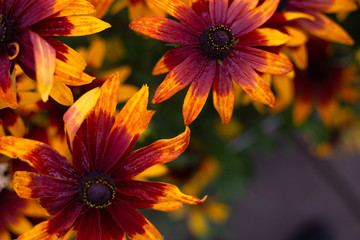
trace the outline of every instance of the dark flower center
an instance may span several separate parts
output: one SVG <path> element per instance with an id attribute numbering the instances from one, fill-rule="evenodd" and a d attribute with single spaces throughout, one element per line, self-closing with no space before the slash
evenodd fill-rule
<path id="1" fill-rule="evenodd" d="M 80 182 L 80 191 L 81 199 L 89 206 L 93 208 L 103 208 L 109 206 L 115 198 L 115 184 L 109 175 L 104 173 L 96 172 L 91 172 L 83 177 L 83 178 Z"/>
<path id="2" fill-rule="evenodd" d="M 288 4 L 288 1 L 290 0 L 280 0 L 280 2 L 277 8 L 276 12 L 280 12 L 284 11 Z"/>
<path id="3" fill-rule="evenodd" d="M 231 31 L 228 27 L 224 25 L 218 26 L 213 26 L 209 28 L 204 32 L 200 36 L 200 47 L 206 54 L 209 58 L 221 60 L 229 55 L 235 42 L 235 38 Z"/>
<path id="4" fill-rule="evenodd" d="M 9 19 L 2 15 L 0 15 L 0 24 L 1 22 L 0 31 L 0 48 L 6 48 L 8 44 L 12 42 L 14 38 L 15 34 L 15 28 L 13 24 Z"/>

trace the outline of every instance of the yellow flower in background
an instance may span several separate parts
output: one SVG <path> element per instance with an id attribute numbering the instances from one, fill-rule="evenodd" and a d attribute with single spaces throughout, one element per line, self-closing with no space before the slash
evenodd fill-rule
<path id="1" fill-rule="evenodd" d="M 188 227 L 191 233 L 192 234 L 197 237 L 203 237 L 207 235 L 210 227 L 208 221 L 209 219 L 216 224 L 222 224 L 228 218 L 229 214 L 229 207 L 222 203 L 217 202 L 215 198 L 209 197 L 202 205 L 194 206 L 190 206 L 186 205 L 171 214 L 175 219 L 179 219 L 186 218 Z M 181 189 L 184 193 L 192 195 L 193 194 L 198 194 L 202 192 L 218 174 L 220 166 L 218 162 L 214 158 L 210 157 L 205 157 L 202 161 L 196 173 L 192 177 Z"/>
<path id="2" fill-rule="evenodd" d="M 157 16 L 161 17 L 165 17 L 166 13 L 153 5 L 153 3 L 149 0 L 118 0 L 114 5 L 111 10 L 111 13 L 114 14 L 127 7 L 128 9 L 128 14 L 130 21 L 143 17 Z"/>

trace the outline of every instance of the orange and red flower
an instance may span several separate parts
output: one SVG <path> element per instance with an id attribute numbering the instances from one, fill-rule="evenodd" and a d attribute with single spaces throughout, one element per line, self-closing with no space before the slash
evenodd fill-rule
<path id="1" fill-rule="evenodd" d="M 153 225 L 135 209 L 149 208 L 165 211 L 171 211 L 180 207 L 182 203 L 199 204 L 204 201 L 195 197 L 183 194 L 176 186 L 164 183 L 134 180 L 133 177 L 154 165 L 171 161 L 179 156 L 188 145 L 191 131 L 187 127 L 185 132 L 174 138 L 165 140 L 160 140 L 148 146 L 132 152 L 137 139 L 146 128 L 155 111 L 147 110 L 148 98 L 148 88 L 145 86 L 128 101 L 116 117 L 116 109 L 119 90 L 119 81 L 118 76 L 114 75 L 99 89 L 95 89 L 82 96 L 68 111 L 64 116 L 72 157 L 72 164 L 63 156 L 46 144 L 37 141 L 14 137 L 0 137 L 0 152 L 11 157 L 18 157 L 30 163 L 38 172 L 17 171 L 14 175 L 14 189 L 21 198 L 40 199 L 40 204 L 54 217 L 48 221 L 40 223 L 30 231 L 20 236 L 19 239 L 48 239 L 54 235 L 61 237 L 69 232 L 77 231 L 77 240 L 125 239 L 125 234 L 132 239 L 161 239 L 161 235 Z"/>
<path id="2" fill-rule="evenodd" d="M 288 72 L 292 69 L 292 65 L 286 58 L 255 47 L 262 46 L 275 46 L 283 44 L 289 40 L 288 36 L 276 30 L 267 28 L 258 28 L 270 18 L 278 6 L 279 0 L 267 0 L 257 7 L 257 1 L 241 1 L 213 0 L 207 1 L 203 0 L 193 1 L 191 8 L 179 0 L 151 0 L 155 5 L 182 22 L 180 23 L 170 19 L 159 17 L 149 17 L 136 20 L 130 24 L 130 28 L 149 37 L 178 45 L 179 47 L 168 51 L 155 66 L 152 74 L 160 74 L 170 71 L 163 82 L 158 88 L 152 100 L 153 103 L 158 103 L 167 99 L 190 84 L 183 106 L 183 114 L 185 125 L 189 124 L 197 117 L 205 103 L 212 86 L 214 107 L 219 113 L 224 124 L 228 123 L 232 115 L 234 104 L 233 79 L 254 100 L 273 106 L 275 102 L 275 98 L 269 87 L 261 78 L 256 71 L 274 74 L 283 74 Z"/>
<path id="3" fill-rule="evenodd" d="M 14 67 L 17 62 L 23 70 L 31 79 L 36 79 L 38 92 L 40 93 L 43 101 L 47 100 L 53 85 L 57 85 L 57 90 L 61 92 L 68 89 L 66 85 L 80 85 L 91 82 L 94 79 L 83 72 L 86 63 L 75 51 L 66 45 L 55 39 L 50 36 L 77 36 L 86 35 L 104 30 L 110 26 L 110 25 L 96 18 L 86 15 L 94 12 L 94 8 L 87 0 L 2 0 L 0 6 L 0 39 L 0 101 L 11 108 L 18 107 L 15 86 L 15 74 Z"/>

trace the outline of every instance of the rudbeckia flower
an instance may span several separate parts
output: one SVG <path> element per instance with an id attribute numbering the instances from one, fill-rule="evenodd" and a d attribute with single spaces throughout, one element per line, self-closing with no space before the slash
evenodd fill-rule
<path id="1" fill-rule="evenodd" d="M 183 23 L 160 17 L 149 17 L 136 20 L 129 25 L 131 29 L 150 37 L 177 45 L 178 47 L 167 52 L 154 67 L 153 74 L 160 74 L 170 71 L 163 82 L 158 88 L 152 100 L 153 103 L 159 103 L 167 99 L 190 84 L 183 106 L 183 114 L 185 125 L 189 124 L 197 117 L 205 103 L 212 86 L 213 88 L 213 102 L 224 124 L 228 123 L 232 115 L 234 104 L 234 98 L 233 81 L 240 86 L 254 100 L 271 106 L 275 105 L 275 98 L 268 85 L 262 80 L 256 71 L 274 74 L 283 74 L 289 72 L 292 68 L 292 64 L 285 58 L 261 49 L 257 46 L 277 46 L 285 43 L 290 39 L 287 35 L 271 28 L 258 28 L 272 16 L 278 6 L 279 0 L 267 0 L 257 7 L 257 1 L 198 0 L 193 2 L 191 7 L 178 0 L 151 0 L 155 5 Z"/>
<path id="2" fill-rule="evenodd" d="M 358 90 L 355 86 L 356 74 L 356 68 L 352 65 L 347 67 L 340 63 L 332 62 L 330 53 L 331 45 L 326 41 L 319 39 L 309 39 L 307 46 L 309 54 L 309 64 L 306 70 L 295 69 L 294 88 L 294 95 L 295 101 L 293 109 L 293 119 L 295 124 L 300 125 L 306 120 L 312 111 L 314 105 L 317 109 L 322 121 L 328 126 L 332 125 L 332 120 L 339 107 L 338 100 L 339 100 L 349 103 L 354 103 L 358 100 L 359 96 Z"/>
<path id="3" fill-rule="evenodd" d="M 14 175 L 13 187 L 21 198 L 39 199 L 41 205 L 54 217 L 37 225 L 30 231 L 22 235 L 18 239 L 32 239 L 37 240 L 48 239 L 52 236 L 62 237 L 69 232 L 77 231 L 77 240 L 96 240 L 125 239 L 125 234 L 131 239 L 161 239 L 161 235 L 153 225 L 135 209 L 149 208 L 165 211 L 171 211 L 180 207 L 182 203 L 199 204 L 204 201 L 195 197 L 183 194 L 176 186 L 159 182 L 149 182 L 132 179 L 151 166 L 171 161 L 179 156 L 188 145 L 191 131 L 187 127 L 185 132 L 172 139 L 160 140 L 138 150 L 132 151 L 137 139 L 146 128 L 155 111 L 147 110 L 148 98 L 148 88 L 145 86 L 129 99 L 118 115 L 116 115 L 116 106 L 118 97 L 119 81 L 118 76 L 114 75 L 107 80 L 101 88 L 97 88 L 82 96 L 68 111 L 64 116 L 65 123 L 72 155 L 72 163 L 49 146 L 37 141 L 13 137 L 0 137 L 0 152 L 13 158 L 17 157 L 30 163 L 39 173 L 34 173 L 23 171 L 17 171 Z"/>
<path id="4" fill-rule="evenodd" d="M 94 7 L 88 2 L 84 0 L 3 0 L 0 5 L 1 12 L 0 19 L 1 24 L 0 29 L 0 77 L 0 101 L 11 108 L 15 108 L 18 106 L 16 97 L 14 63 L 19 64 L 23 71 L 31 78 L 37 81 L 37 89 L 41 96 L 43 101 L 47 100 L 53 85 L 57 86 L 58 91 L 67 90 L 71 92 L 66 85 L 80 85 L 91 82 L 93 78 L 87 74 L 83 73 L 86 63 L 73 49 L 50 36 L 79 36 L 86 35 L 101 31 L 109 27 L 110 25 L 91 16 L 85 16 L 95 11 Z"/>

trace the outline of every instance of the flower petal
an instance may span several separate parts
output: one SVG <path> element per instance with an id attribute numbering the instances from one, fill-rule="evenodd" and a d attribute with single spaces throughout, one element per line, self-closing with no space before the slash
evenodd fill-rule
<path id="1" fill-rule="evenodd" d="M 121 181 L 117 182 L 117 188 L 119 192 L 123 194 L 128 196 L 132 196 L 140 199 L 137 205 L 141 205 L 141 201 L 143 201 L 143 208 L 150 208 L 163 211 L 173 211 L 179 208 L 182 205 L 177 203 L 196 204 L 201 204 L 205 201 L 206 197 L 202 200 L 190 195 L 183 194 L 176 186 L 169 184 L 158 182 L 151 182 L 130 180 L 128 181 Z"/>
<path id="2" fill-rule="evenodd" d="M 0 101 L 5 105 L 12 108 L 17 108 L 18 106 L 16 97 L 15 86 L 15 81 L 13 82 L 11 77 L 10 76 L 10 61 L 9 61 L 7 53 L 6 53 L 0 57 Z"/>
<path id="3" fill-rule="evenodd" d="M 157 141 L 150 145 L 137 150 L 133 152 L 127 157 L 120 162 L 112 172 L 115 180 L 133 177 L 141 173 L 153 165 L 165 163 L 171 161 L 175 159 L 185 150 L 189 143 L 190 137 L 190 130 L 187 126 L 185 132 L 174 138 L 170 139 L 165 139 Z"/>
<path id="4" fill-rule="evenodd" d="M 305 19 L 299 19 L 295 20 L 301 27 L 305 29 L 312 34 L 318 37 L 329 41 L 341 43 L 345 44 L 350 45 L 354 44 L 354 40 L 351 37 L 342 27 L 326 16 L 320 13 L 316 12 L 309 13 L 314 16 L 316 20 L 312 21 Z"/>
<path id="5" fill-rule="evenodd" d="M 65 106 L 69 106 L 72 105 L 74 100 L 73 97 L 71 89 L 66 86 L 63 82 L 59 81 L 56 79 L 54 79 L 53 85 L 50 91 L 49 95 L 57 102 Z"/>
<path id="6" fill-rule="evenodd" d="M 241 37 L 237 43 L 237 45 L 242 46 L 278 46 L 286 43 L 291 39 L 290 36 L 279 31 L 271 28 L 259 28 Z"/>
<path id="7" fill-rule="evenodd" d="M 217 64 L 217 71 L 214 79 L 213 86 L 213 100 L 214 106 L 221 118 L 223 124 L 228 124 L 232 116 L 234 105 L 234 92 L 233 83 L 231 78 L 229 74 L 226 70 L 223 65 Z"/>
<path id="8" fill-rule="evenodd" d="M 312 103 L 311 98 L 307 97 L 301 97 L 295 101 L 293 108 L 293 120 L 294 124 L 298 126 L 302 124 L 308 117 L 310 114 L 312 110 Z"/>
<path id="9" fill-rule="evenodd" d="M 54 48 L 50 45 L 41 37 L 34 32 L 30 31 L 29 32 L 33 46 L 34 51 L 35 65 L 37 85 L 37 89 L 41 96 L 43 101 L 47 101 L 51 89 L 53 84 L 53 77 L 55 69 L 55 63 L 56 53 Z"/>
<path id="10" fill-rule="evenodd" d="M 306 42 L 308 39 L 308 37 L 305 32 L 295 27 L 289 26 L 284 26 L 284 28 L 286 32 L 291 38 L 286 44 L 286 46 L 292 47 L 296 47 L 306 43 Z"/>
<path id="11" fill-rule="evenodd" d="M 17 27 L 28 27 L 54 14 L 62 9 L 70 3 L 70 0 L 50 0 L 39 2 L 35 0 L 30 0 L 26 2 L 20 1 L 15 1 L 14 3 L 13 9 L 18 9 L 18 5 L 25 5 L 25 10 L 21 12 L 18 16 L 16 23 Z"/>
<path id="12" fill-rule="evenodd" d="M 23 121 L 21 117 L 12 110 L 11 110 L 8 108 L 4 109 L 1 109 L 0 113 L 0 117 L 2 124 L 13 136 L 17 136 L 20 137 L 24 135 L 26 131 L 26 129 Z"/>
<path id="13" fill-rule="evenodd" d="M 280 0 L 265 0 L 261 5 L 254 9 L 252 9 L 246 12 L 239 17 L 237 19 L 230 27 L 233 33 L 236 37 L 243 35 L 252 31 L 257 28 L 263 24 L 273 15 L 277 8 L 279 1 Z"/>
<path id="14" fill-rule="evenodd" d="M 89 0 L 90 3 L 96 8 L 96 12 L 94 16 L 99 17 L 97 18 L 102 18 L 107 12 L 109 8 L 114 1 L 115 0 Z"/>
<path id="15" fill-rule="evenodd" d="M 31 29 L 37 33 L 42 36 L 82 36 L 91 34 L 99 32 L 111 27 L 111 25 L 94 17 L 90 16 L 67 16 L 69 17 L 49 18 L 44 20 L 32 26 Z"/>
<path id="16" fill-rule="evenodd" d="M 199 42 L 198 37 L 186 26 L 180 23 L 173 20 L 161 17 L 145 17 L 133 21 L 129 25 L 131 29 L 144 35 L 152 38 L 166 42 L 182 45 L 194 45 Z"/>
<path id="17" fill-rule="evenodd" d="M 90 161 L 88 153 L 88 149 L 87 149 L 85 144 L 80 137 L 76 135 L 74 138 L 72 146 L 73 167 L 81 174 L 84 174 L 90 172 Z"/>
<path id="18" fill-rule="evenodd" d="M 25 216 L 21 215 L 20 216 L 16 216 L 16 219 L 13 220 L 16 220 L 12 222 L 8 222 L 8 227 L 11 232 L 17 235 L 19 235 L 32 229 L 33 225 L 32 224 Z"/>
<path id="19" fill-rule="evenodd" d="M 157 7 L 166 12 L 170 15 L 178 19 L 182 22 L 186 24 L 188 28 L 192 29 L 196 32 L 200 33 L 207 28 L 203 20 L 193 9 L 188 6 L 183 2 L 179 0 L 151 0 L 152 3 Z"/>
<path id="20" fill-rule="evenodd" d="M 199 52 L 195 52 L 189 56 L 183 61 L 173 68 L 168 74 L 165 79 L 160 85 L 157 89 L 152 100 L 153 104 L 159 103 L 168 99 L 176 93 L 184 88 L 194 80 L 200 73 L 203 69 L 206 64 L 206 58 Z"/>
<path id="21" fill-rule="evenodd" d="M 242 15 L 247 12 L 251 9 L 254 9 L 258 4 L 258 0 L 247 1 L 239 0 L 233 0 L 228 9 L 227 14 L 226 24 L 230 26 L 233 22 L 235 20 Z"/>
<path id="22" fill-rule="evenodd" d="M 162 239 L 161 235 L 155 227 L 143 216 L 133 207 L 124 201 L 118 198 L 117 197 L 113 204 L 108 207 L 108 209 L 115 222 L 123 229 L 128 237 L 133 240 L 160 240 Z"/>
<path id="23" fill-rule="evenodd" d="M 187 58 L 185 57 L 192 55 L 196 49 L 194 46 L 182 46 L 184 47 L 180 47 L 169 50 L 156 64 L 152 72 L 153 75 L 157 75 L 165 73 L 171 70 L 179 64 L 184 60 Z"/>
<path id="24" fill-rule="evenodd" d="M 224 23 L 226 18 L 228 6 L 228 0 L 219 1 L 217 0 L 210 0 L 209 3 L 209 7 L 210 15 L 213 25 L 220 25 Z"/>
<path id="25" fill-rule="evenodd" d="M 66 158 L 61 155 L 55 150 L 46 144 L 37 141 L 21 138 L 9 136 L 7 137 L 0 137 L 0 153 L 4 154 L 12 158 L 19 158 L 27 162 L 36 169 L 39 173 L 59 178 L 72 178 L 78 175 Z"/>
<path id="26" fill-rule="evenodd" d="M 314 0 L 310 1 L 293 1 L 289 4 L 292 6 L 301 9 L 308 9 L 314 11 L 319 11 L 329 13 L 347 11 L 352 11 L 357 9 L 356 3 L 354 1 L 350 0 L 335 0 L 329 1 L 317 0 Z"/>
<path id="27" fill-rule="evenodd" d="M 333 120 L 337 111 L 339 107 L 337 101 L 333 98 L 332 98 L 325 102 L 320 101 L 316 104 L 316 108 L 322 120 L 327 127 L 331 127 Z"/>
<path id="28" fill-rule="evenodd" d="M 79 66 L 74 65 L 73 66 L 71 62 L 64 62 L 58 59 L 55 60 L 56 66 L 54 78 L 55 79 L 64 83 L 67 85 L 74 86 L 78 86 L 87 84 L 92 82 L 95 78 L 83 72 L 83 69 L 78 67 Z"/>
<path id="29" fill-rule="evenodd" d="M 75 1 L 71 1 L 67 6 L 63 8 L 58 12 L 52 16 L 50 17 L 60 17 L 76 15 L 84 15 L 91 14 L 95 12 L 95 8 L 90 2 L 92 1 L 81 0 L 77 0 Z"/>
<path id="30" fill-rule="evenodd" d="M 100 224 L 100 214 L 98 209 L 89 209 L 86 213 L 81 216 L 80 221 L 76 238 L 78 240 L 97 240 L 101 239 L 102 234 L 102 230 Z"/>
<path id="31" fill-rule="evenodd" d="M 106 171 L 110 170 L 126 151 L 134 139 L 137 139 L 146 128 L 150 120 L 155 112 L 147 110 L 148 99 L 149 93 L 147 86 L 143 86 L 135 95 L 130 98 L 117 116 L 114 124 L 109 134 L 103 153 L 100 164 L 101 164 L 100 169 Z"/>
<path id="32" fill-rule="evenodd" d="M 183 111 L 184 125 L 188 125 L 196 119 L 203 107 L 209 94 L 212 84 L 214 80 L 217 62 L 214 60 L 208 60 L 204 68 L 200 74 L 195 78 L 190 87 L 185 97 L 183 107 Z"/>
<path id="33" fill-rule="evenodd" d="M 307 48 L 305 44 L 303 44 L 296 47 L 289 47 L 288 49 L 290 58 L 296 67 L 302 70 L 304 70 L 307 68 L 308 64 L 308 53 Z"/>
<path id="34" fill-rule="evenodd" d="M 253 68 L 260 72 L 274 74 L 284 74 L 290 72 L 293 68 L 292 63 L 286 58 L 276 54 L 259 49 L 250 47 L 236 47 L 236 52 L 234 48 L 234 54 L 235 54 L 249 64 Z"/>
<path id="35" fill-rule="evenodd" d="M 97 102 L 92 110 L 87 117 L 87 136 L 88 152 L 90 160 L 95 169 L 99 169 L 99 164 L 105 148 L 106 141 L 111 129 L 114 124 L 115 119 L 116 107 L 118 101 L 119 95 L 119 89 L 120 85 L 118 72 L 113 75 L 102 85 L 100 95 Z"/>
<path id="36" fill-rule="evenodd" d="M 100 88 L 95 88 L 82 95 L 67 111 L 64 115 L 63 120 L 64 118 L 66 133 L 68 134 L 71 146 L 75 136 L 81 125 L 89 113 L 93 108 L 97 102 L 98 99 L 100 95 Z"/>
<path id="37" fill-rule="evenodd" d="M 118 224 L 114 221 L 112 217 L 108 211 L 102 211 L 100 216 L 101 218 L 100 222 L 101 224 L 102 235 L 102 239 L 111 240 L 127 240 L 126 236 L 124 232 Z"/>
<path id="38" fill-rule="evenodd" d="M 39 224 L 38 224 L 29 231 L 21 235 L 16 239 L 20 240 L 48 240 L 52 237 L 47 232 L 48 225 L 48 221 L 46 221 Z"/>
<path id="39" fill-rule="evenodd" d="M 231 58 L 226 58 L 223 62 L 226 66 L 230 75 L 237 84 L 255 101 L 256 101 L 272 106 L 275 104 L 275 98 L 270 88 L 256 72 L 251 68 L 249 64 L 241 59 L 236 59 L 232 60 Z"/>

